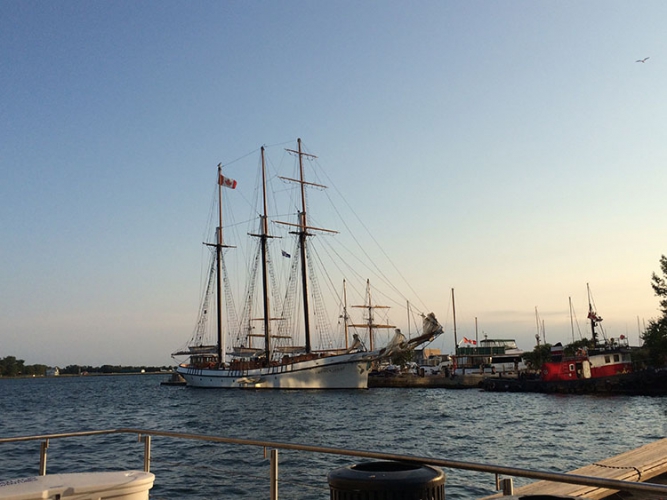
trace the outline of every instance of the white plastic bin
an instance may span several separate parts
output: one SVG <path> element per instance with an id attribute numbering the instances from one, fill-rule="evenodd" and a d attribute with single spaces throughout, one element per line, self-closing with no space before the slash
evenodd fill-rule
<path id="1" fill-rule="evenodd" d="M 112 472 L 57 474 L 0 481 L 0 500 L 25 500 L 66 499 L 76 497 L 76 500 L 147 500 L 155 478 L 154 474 L 141 471 L 116 471 Z"/>

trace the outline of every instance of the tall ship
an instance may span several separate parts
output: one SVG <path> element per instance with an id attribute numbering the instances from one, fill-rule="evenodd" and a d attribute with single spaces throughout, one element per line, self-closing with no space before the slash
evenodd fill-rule
<path id="1" fill-rule="evenodd" d="M 289 251 L 280 248 L 279 257 L 290 261 L 284 282 L 279 284 L 272 254 L 279 252 L 270 243 L 279 237 L 269 231 L 267 183 L 267 164 L 264 147 L 261 148 L 261 164 L 259 228 L 248 235 L 258 243 L 249 257 L 244 305 L 241 313 L 237 314 L 233 296 L 228 286 L 232 280 L 225 259 L 226 252 L 236 250 L 223 239 L 223 212 L 224 192 L 235 189 L 238 182 L 222 174 L 222 166 L 218 164 L 217 181 L 217 221 L 213 241 L 205 244 L 212 250 L 210 264 L 196 327 L 190 341 L 171 355 L 176 359 L 186 356 L 187 360 L 179 363 L 175 371 L 186 380 L 188 386 L 207 388 L 272 389 L 363 389 L 368 387 L 368 374 L 373 363 L 433 340 L 444 331 L 432 313 L 422 315 L 423 327 L 419 334 L 408 339 L 397 329 L 380 349 L 374 341 L 370 327 L 370 350 L 358 333 L 350 333 L 346 303 L 338 317 L 345 327 L 341 339 L 333 339 L 332 333 L 316 310 L 323 309 L 324 304 L 318 283 L 314 278 L 315 268 L 322 258 L 310 248 L 309 239 L 315 235 L 334 235 L 335 231 L 311 225 L 306 193 L 307 187 L 321 189 L 325 186 L 304 180 L 304 161 L 317 157 L 304 152 L 299 138 L 296 150 L 286 149 L 288 153 L 296 157 L 298 173 L 293 177 L 279 177 L 285 184 L 295 185 L 297 194 L 293 201 L 298 208 L 296 222 L 274 220 L 276 224 L 286 229 L 295 242 Z M 215 310 L 215 339 L 212 343 L 207 336 L 211 308 Z M 315 338 L 319 338 L 319 347 L 315 347 Z"/>

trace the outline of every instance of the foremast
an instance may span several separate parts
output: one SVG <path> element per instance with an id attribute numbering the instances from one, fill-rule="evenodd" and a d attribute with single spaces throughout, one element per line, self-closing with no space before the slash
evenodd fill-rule
<path id="1" fill-rule="evenodd" d="M 224 338 L 222 331 L 222 290 L 223 286 L 222 265 L 222 249 L 232 247 L 224 244 L 223 233 L 222 187 L 228 187 L 234 189 L 237 182 L 222 175 L 222 164 L 218 164 L 217 178 L 218 190 L 218 225 L 216 229 L 216 239 L 215 243 L 204 243 L 208 246 L 212 246 L 215 248 L 216 276 L 217 326 L 216 324 L 217 350 L 218 367 L 224 366 L 224 355 L 225 351 Z"/>

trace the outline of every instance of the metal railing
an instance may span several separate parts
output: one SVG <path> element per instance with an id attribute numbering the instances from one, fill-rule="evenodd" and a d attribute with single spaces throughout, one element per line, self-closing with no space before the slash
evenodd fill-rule
<path id="1" fill-rule="evenodd" d="M 270 498 L 274 500 L 278 499 L 278 450 L 287 450 L 403 462 L 418 465 L 431 465 L 444 468 L 496 474 L 496 490 L 502 489 L 504 494 L 512 494 L 511 481 L 499 479 L 501 475 L 595 487 L 629 492 L 657 494 L 667 498 L 667 486 L 653 483 L 645 483 L 571 474 L 542 471 L 480 463 L 441 459 L 436 458 L 318 446 L 195 434 L 130 428 L 113 429 L 15 437 L 0 438 L 0 444 L 33 441 L 40 441 L 40 456 L 39 475 L 46 475 L 47 451 L 51 440 L 80 437 L 116 434 L 136 434 L 139 441 L 144 444 L 144 471 L 149 472 L 151 463 L 151 437 L 156 436 L 178 439 L 259 447 L 263 448 L 265 457 L 270 456 Z"/>

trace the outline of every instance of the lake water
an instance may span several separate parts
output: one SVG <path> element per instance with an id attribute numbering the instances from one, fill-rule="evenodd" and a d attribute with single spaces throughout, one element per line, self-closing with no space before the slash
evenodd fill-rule
<path id="1" fill-rule="evenodd" d="M 415 455 L 549 471 L 566 472 L 667 436 L 667 398 L 491 393 L 476 390 L 418 389 L 373 389 L 361 391 L 247 391 L 202 390 L 159 385 L 168 376 L 140 375 L 122 376 L 0 380 L 0 437 L 131 427 Z M 260 448 L 153 437 L 151 470 L 157 477 L 151 495 L 152 499 L 269 498 L 268 463 Z M 52 440 L 48 452 L 48 473 L 122 469 L 143 469 L 143 445 L 130 435 Z M 289 451 L 280 451 L 280 498 L 325 499 L 329 496 L 326 474 L 332 469 L 360 462 L 364 459 Z M 0 480 L 37 475 L 39 463 L 39 442 L 0 445 Z M 494 493 L 494 475 L 447 469 L 446 492 L 447 498 L 471 500 Z M 527 480 L 515 479 L 515 485 L 525 484 Z"/>

